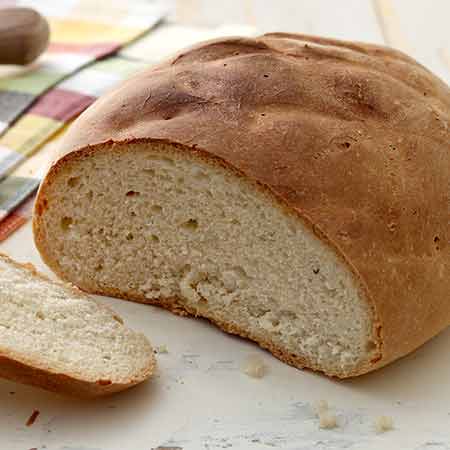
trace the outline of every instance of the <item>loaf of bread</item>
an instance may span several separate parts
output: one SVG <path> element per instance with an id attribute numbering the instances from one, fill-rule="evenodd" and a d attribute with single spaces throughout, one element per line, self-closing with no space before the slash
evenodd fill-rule
<path id="1" fill-rule="evenodd" d="M 110 310 L 98 304 L 74 287 L 51 281 L 36 272 L 32 265 L 21 265 L 0 253 L 0 377 L 40 387 L 57 392 L 82 397 L 95 397 L 123 390 L 147 379 L 153 371 L 154 359 L 152 348 L 145 337 L 126 328 L 120 318 Z"/>
<path id="2" fill-rule="evenodd" d="M 135 76 L 95 103 L 73 124 L 39 190 L 34 217 L 35 242 L 44 260 L 58 274 L 86 291 L 164 306 L 176 313 L 205 317 L 227 331 L 250 338 L 290 365 L 318 370 L 337 377 L 350 377 L 374 370 L 414 350 L 450 324 L 450 139 L 450 92 L 448 86 L 408 56 L 386 47 L 277 32 L 254 39 L 230 38 L 206 42 L 184 51 L 169 61 Z"/>

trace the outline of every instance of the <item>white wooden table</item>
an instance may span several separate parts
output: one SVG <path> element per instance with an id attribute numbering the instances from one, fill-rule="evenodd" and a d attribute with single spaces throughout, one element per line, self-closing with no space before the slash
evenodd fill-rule
<path id="1" fill-rule="evenodd" d="M 450 329 L 410 356 L 378 372 L 353 380 L 337 382 L 307 371 L 299 371 L 280 362 L 251 343 L 225 334 L 203 321 L 179 318 L 155 307 L 102 298 L 126 319 L 129 325 L 144 332 L 155 345 L 166 345 L 170 353 L 158 357 L 158 373 L 151 381 L 120 395 L 91 402 L 69 399 L 10 382 L 0 380 L 0 450 L 145 450 L 169 448 L 189 450 L 228 448 L 235 449 L 341 449 L 450 450 Z M 391 44 L 403 48 L 448 81 L 450 77 L 448 54 L 450 43 L 448 24 L 450 17 L 450 2 L 446 0 L 424 1 L 394 0 L 390 1 L 328 0 L 313 1 L 289 0 L 268 1 L 258 0 L 178 0 L 172 19 L 187 26 L 215 26 L 233 22 L 257 28 L 262 31 L 277 30 L 292 31 Z M 0 246 L 0 250 L 22 261 L 31 261 L 48 274 L 32 243 L 31 227 L 27 225 Z M 204 30 L 172 26 L 155 33 L 155 48 L 173 48 L 210 35 Z M 324 398 L 337 410 L 339 427 L 333 430 L 320 430 L 310 404 Z M 259 353 L 270 369 L 263 379 L 250 379 L 239 370 L 240 362 L 250 353 Z M 393 417 L 395 429 L 385 434 L 375 434 L 373 422 L 381 414 Z M 40 412 L 34 424 L 28 427 L 24 424 L 35 409 Z M 252 33 L 253 29 L 244 27 L 241 32 Z"/>

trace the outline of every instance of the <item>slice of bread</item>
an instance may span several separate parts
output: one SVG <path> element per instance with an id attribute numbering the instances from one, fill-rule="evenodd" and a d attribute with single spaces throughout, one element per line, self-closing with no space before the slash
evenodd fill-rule
<path id="1" fill-rule="evenodd" d="M 152 348 L 145 337 L 125 327 L 121 319 L 109 309 L 100 305 L 74 287 L 51 281 L 35 271 L 33 266 L 16 263 L 4 255 L 0 255 L 0 376 L 15 381 L 41 387 L 48 390 L 81 397 L 94 397 L 118 392 L 143 381 L 151 375 L 155 364 Z"/>
<path id="2" fill-rule="evenodd" d="M 306 366 L 343 378 L 374 370 L 414 350 L 450 324 L 449 180 L 450 176 L 450 91 L 445 84 L 405 54 L 384 47 L 305 36 L 278 33 L 251 39 L 230 38 L 203 43 L 152 69 L 135 76 L 94 104 L 73 124 L 41 186 L 35 207 L 34 226 L 36 244 L 44 260 L 57 274 L 88 291 L 161 305 L 174 311 L 207 318 L 227 331 L 251 338 L 283 360 L 298 367 Z"/>

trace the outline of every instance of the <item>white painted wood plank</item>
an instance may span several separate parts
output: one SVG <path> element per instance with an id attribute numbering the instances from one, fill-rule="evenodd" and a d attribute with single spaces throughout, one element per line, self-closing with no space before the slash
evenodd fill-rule
<path id="1" fill-rule="evenodd" d="M 370 41 L 368 42 L 383 43 L 383 38 L 370 0 L 347 0 L 341 3 L 334 0 L 318 0 L 314 1 L 304 0 L 275 1 L 253 0 L 255 21 L 255 25 L 265 31 L 285 31 L 321 35 L 340 39 Z"/>
<path id="2" fill-rule="evenodd" d="M 169 18 L 178 23 L 199 26 L 219 26 L 225 23 L 242 24 L 252 25 L 252 17 L 246 14 L 248 7 L 253 2 L 251 0 L 175 0 L 176 7 L 175 13 Z"/>
<path id="3" fill-rule="evenodd" d="M 445 60 L 450 50 L 450 2 L 446 0 L 425 1 L 421 0 L 374 0 L 387 44 L 406 52 L 415 58 L 439 76 L 448 82 L 450 81 L 450 64 Z"/>
<path id="4" fill-rule="evenodd" d="M 224 1 L 214 0 L 176 0 L 176 11 L 172 19 L 185 24 L 196 24 L 217 26 L 226 23 L 239 23 L 255 26 L 262 32 L 281 31 L 323 35 L 337 38 L 353 40 L 361 40 L 379 43 L 383 41 L 371 0 L 348 0 L 344 2 L 333 0 L 228 0 Z"/>

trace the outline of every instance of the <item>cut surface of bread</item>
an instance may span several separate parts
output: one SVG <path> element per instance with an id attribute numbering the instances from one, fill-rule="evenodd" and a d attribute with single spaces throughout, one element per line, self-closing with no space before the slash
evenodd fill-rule
<path id="1" fill-rule="evenodd" d="M 206 317 L 225 330 L 251 338 L 283 360 L 299 367 L 305 366 L 344 378 L 374 370 L 411 352 L 450 325 L 449 181 L 450 177 L 450 91 L 447 85 L 407 55 L 387 47 L 293 34 L 275 33 L 252 39 L 230 38 L 205 42 L 179 53 L 172 59 L 132 77 L 88 108 L 70 128 L 40 187 L 34 214 L 35 242 L 45 262 L 62 277 L 89 291 L 157 304 L 175 311 Z"/>
<path id="2" fill-rule="evenodd" d="M 30 384 L 61 393 L 84 397 L 100 396 L 122 390 L 145 380 L 153 372 L 154 360 L 152 348 L 145 337 L 125 327 L 121 319 L 110 310 L 100 305 L 76 289 L 64 284 L 52 282 L 39 274 L 29 265 L 21 265 L 0 254 L 0 376 L 19 382 Z"/>
<path id="3" fill-rule="evenodd" d="M 105 148 L 85 159 L 75 159 L 67 164 L 46 193 L 56 205 L 46 217 L 44 240 L 53 235 L 53 246 L 45 251 L 46 259 L 57 272 L 89 292 L 102 292 L 150 303 L 162 302 L 172 308 L 181 308 L 195 315 L 208 318 L 229 330 L 249 337 L 270 348 L 284 359 L 337 375 L 353 371 L 374 357 L 373 319 L 370 306 L 344 263 L 294 215 L 276 203 L 272 197 L 237 174 L 231 173 L 221 166 L 194 156 L 189 157 L 170 145 L 156 143 L 117 146 L 115 150 Z"/>

